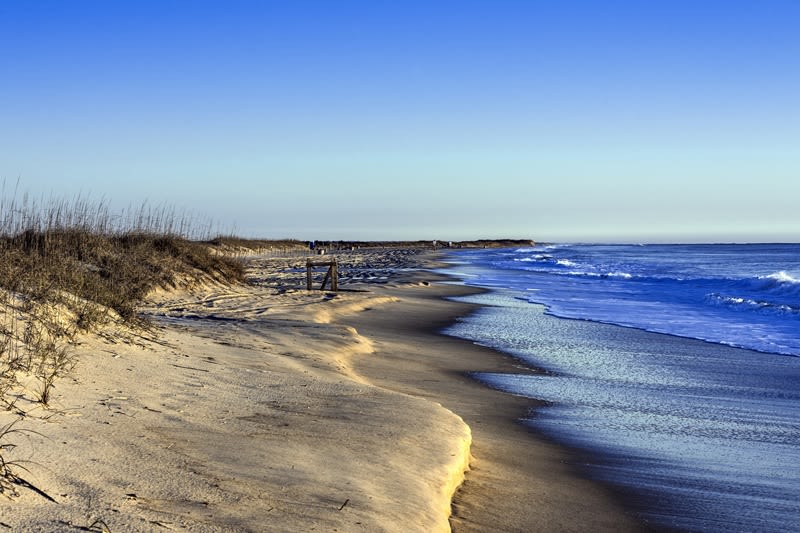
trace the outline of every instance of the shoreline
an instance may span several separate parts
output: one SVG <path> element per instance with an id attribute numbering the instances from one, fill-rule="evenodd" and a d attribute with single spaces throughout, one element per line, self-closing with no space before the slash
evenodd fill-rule
<path id="1" fill-rule="evenodd" d="M 478 306 L 445 299 L 479 289 L 444 283 L 445 276 L 417 269 L 432 264 L 432 255 L 392 249 L 364 259 L 364 269 L 418 268 L 399 271 L 384 283 L 356 283 L 340 294 L 295 289 L 297 273 L 276 274 L 276 262 L 251 263 L 253 285 L 242 287 L 212 285 L 155 293 L 142 311 L 156 321 L 153 333 L 128 331 L 114 326 L 80 340 L 76 373 L 56 384 L 52 408 L 23 420 L 26 445 L 5 453 L 5 459 L 34 461 L 23 477 L 55 499 L 53 503 L 26 489 L 0 507 L 0 525 L 30 531 L 74 531 L 104 524 L 112 531 L 152 531 L 155 527 L 199 531 L 258 531 L 263 530 L 418 531 L 641 530 L 602 486 L 578 477 L 564 448 L 538 437 L 518 421 L 536 402 L 489 389 L 469 376 L 471 372 L 492 371 L 534 372 L 509 356 L 438 332 Z"/>
<path id="2" fill-rule="evenodd" d="M 503 391 L 548 400 L 552 406 L 535 411 L 524 423 L 570 448 L 581 474 L 608 487 L 621 503 L 650 530 L 666 531 L 784 529 L 799 522 L 797 502 L 800 470 L 787 468 L 782 458 L 798 444 L 792 430 L 797 426 L 796 393 L 800 377 L 796 358 L 781 356 L 780 346 L 792 346 L 792 316 L 773 312 L 795 301 L 796 275 L 768 273 L 796 271 L 792 246 L 753 250 L 749 256 L 734 248 L 683 246 L 675 249 L 578 245 L 574 247 L 455 254 L 455 272 L 468 284 L 484 284 L 492 291 L 463 299 L 486 307 L 462 319 L 446 332 L 514 354 L 522 360 L 550 371 L 544 376 L 519 376 L 487 373 L 475 375 L 480 381 Z M 747 349 L 746 345 L 774 345 L 771 353 Z M 759 300 L 762 307 L 740 304 Z M 691 332 L 705 330 L 699 339 Z"/>
<path id="3" fill-rule="evenodd" d="M 448 298 L 483 292 L 487 289 L 444 283 L 455 278 L 444 274 L 426 272 L 419 275 L 430 285 L 400 284 L 385 289 L 400 299 L 392 316 L 370 316 L 363 314 L 347 319 L 361 332 L 374 340 L 378 348 L 372 357 L 358 359 L 354 368 L 372 382 L 386 388 L 420 396 L 439 403 L 462 418 L 471 429 L 473 435 L 471 469 L 465 473 L 465 481 L 454 495 L 450 520 L 453 532 L 504 531 L 567 531 L 584 530 L 607 531 L 643 531 L 646 526 L 619 503 L 619 494 L 601 483 L 586 479 L 575 464 L 581 455 L 539 433 L 519 421 L 543 402 L 494 390 L 471 377 L 472 373 L 485 372 L 538 373 L 537 369 L 529 367 L 508 354 L 441 333 L 442 329 L 477 309 L 479 305 L 454 301 Z M 404 372 L 399 379 L 386 368 L 402 365 Z M 397 313 L 405 319 L 395 322 Z M 435 361 L 427 360 L 436 353 Z"/>

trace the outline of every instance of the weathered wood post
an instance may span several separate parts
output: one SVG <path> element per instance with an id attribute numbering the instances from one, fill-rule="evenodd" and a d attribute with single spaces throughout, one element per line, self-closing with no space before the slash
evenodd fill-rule
<path id="1" fill-rule="evenodd" d="M 325 290 L 325 286 L 330 279 L 331 291 L 335 292 L 338 291 L 338 261 L 333 257 L 330 261 L 313 261 L 310 259 L 307 260 L 307 290 L 312 290 L 313 286 L 312 271 L 314 267 L 327 266 L 328 268 L 319 290 Z"/>

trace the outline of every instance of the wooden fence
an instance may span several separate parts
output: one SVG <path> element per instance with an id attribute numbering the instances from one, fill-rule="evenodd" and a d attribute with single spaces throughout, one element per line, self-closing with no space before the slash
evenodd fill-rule
<path id="1" fill-rule="evenodd" d="M 334 258 L 326 261 L 315 261 L 311 259 L 308 259 L 306 264 L 307 274 L 307 290 L 313 290 L 313 269 L 316 267 L 329 267 L 321 284 L 320 290 L 325 290 L 325 287 L 329 280 L 330 280 L 331 291 L 335 292 L 338 291 L 338 261 Z"/>

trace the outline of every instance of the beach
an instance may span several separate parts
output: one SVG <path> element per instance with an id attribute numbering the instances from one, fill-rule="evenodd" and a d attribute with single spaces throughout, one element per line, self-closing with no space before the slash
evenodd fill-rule
<path id="1" fill-rule="evenodd" d="M 133 330 L 111 323 L 98 333 L 81 336 L 76 369 L 54 387 L 50 408 L 38 408 L 14 427 L 24 431 L 7 437 L 17 446 L 4 454 L 27 468 L 19 474 L 39 491 L 17 485 L 0 506 L 0 526 L 13 531 L 488 531 L 641 530 L 641 524 L 627 514 L 605 487 L 580 477 L 569 453 L 516 421 L 536 406 L 535 401 L 493 390 L 468 377 L 471 372 L 534 372 L 512 358 L 470 342 L 440 335 L 438 331 L 475 306 L 443 299 L 475 291 L 422 268 L 433 265 L 434 255 L 394 250 L 338 253 L 343 266 L 339 293 L 304 289 L 303 258 L 249 258 L 250 285 L 207 284 L 155 292 L 140 311 L 154 324 L 149 330 Z"/>

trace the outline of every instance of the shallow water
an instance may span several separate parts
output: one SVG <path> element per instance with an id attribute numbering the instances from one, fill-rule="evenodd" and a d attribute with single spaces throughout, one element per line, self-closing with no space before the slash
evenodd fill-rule
<path id="1" fill-rule="evenodd" d="M 576 318 L 627 326 L 773 353 L 800 356 L 800 244 L 767 245 L 556 245 L 531 248 L 469 251 L 456 254 L 471 277 L 469 282 L 491 287 L 516 289 L 520 298 L 546 305 L 548 313 L 565 318 Z"/>
<path id="2" fill-rule="evenodd" d="M 800 531 L 800 359 L 591 321 L 563 319 L 545 314 L 544 306 L 531 303 L 518 283 L 503 289 L 500 282 L 507 273 L 457 257 L 463 263 L 454 268 L 473 283 L 493 286 L 492 292 L 467 298 L 486 306 L 452 326 L 446 333 L 511 353 L 529 364 L 549 371 L 547 375 L 480 374 L 475 377 L 496 388 L 552 402 L 549 407 L 537 409 L 526 423 L 568 445 L 589 451 L 586 467 L 590 476 L 615 484 L 632 495 L 638 514 L 655 525 L 697 531 Z"/>

